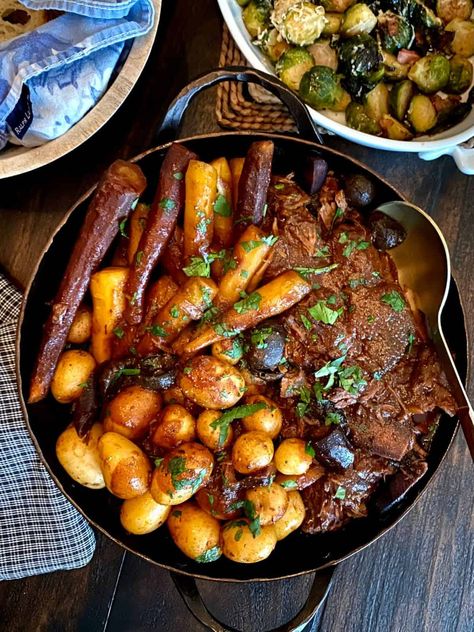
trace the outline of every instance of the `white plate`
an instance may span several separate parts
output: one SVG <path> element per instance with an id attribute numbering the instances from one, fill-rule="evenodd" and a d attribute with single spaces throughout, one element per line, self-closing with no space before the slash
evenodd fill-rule
<path id="1" fill-rule="evenodd" d="M 430 160 L 445 154 L 449 154 L 453 156 L 459 169 L 466 174 L 474 174 L 474 150 L 457 147 L 458 144 L 466 141 L 474 136 L 474 108 L 462 122 L 443 132 L 429 137 L 423 137 L 419 140 L 411 141 L 399 141 L 375 136 L 355 130 L 337 120 L 337 113 L 320 112 L 308 107 L 313 120 L 319 125 L 346 139 L 365 146 L 385 150 L 401 152 L 418 152 L 423 159 Z M 235 0 L 218 0 L 223 17 L 237 45 L 249 63 L 255 68 L 276 76 L 275 70 L 271 63 L 258 47 L 254 45 L 242 19 L 242 9 Z"/>
<path id="2" fill-rule="evenodd" d="M 54 161 L 78 147 L 92 136 L 107 122 L 123 103 L 138 79 L 150 54 L 156 34 L 160 17 L 162 0 L 152 0 L 155 10 L 155 20 L 152 28 L 146 35 L 136 38 L 132 45 L 128 56 L 121 70 L 110 87 L 94 107 L 77 123 L 63 135 L 43 145 L 32 148 L 11 146 L 0 152 L 0 179 L 31 171 Z"/>

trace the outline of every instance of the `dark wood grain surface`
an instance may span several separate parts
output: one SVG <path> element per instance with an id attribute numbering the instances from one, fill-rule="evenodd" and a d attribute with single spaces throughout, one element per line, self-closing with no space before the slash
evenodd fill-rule
<path id="1" fill-rule="evenodd" d="M 474 470 L 462 435 L 458 435 L 433 485 L 407 517 L 384 538 L 337 568 L 330 596 L 310 629 L 328 632 L 471 632 L 474 628 Z M 96 180 L 98 175 L 116 156 L 129 157 L 152 145 L 156 127 L 173 96 L 190 78 L 217 65 L 222 21 L 215 1 L 166 0 L 157 40 L 144 74 L 122 108 L 98 134 L 67 157 L 33 173 L 0 182 L 0 265 L 21 287 L 27 283 L 42 248 L 72 202 Z M 10 631 L 63 630 L 135 632 L 153 630 L 202 630 L 185 608 L 168 573 L 123 551 L 98 533 L 96 555 L 86 568 L 0 584 L 1 629 Z M 464 300 L 469 332 L 474 330 L 474 245 L 472 235 L 474 220 L 474 177 L 463 176 L 448 157 L 426 164 L 415 155 L 378 152 L 330 137 L 327 143 L 359 158 L 381 173 L 413 201 L 429 211 L 442 227 L 451 249 L 454 271 Z M 199 583 L 202 594 L 214 613 L 231 625 L 248 632 L 260 632 L 285 621 L 296 612 L 306 598 L 312 576 L 279 582 L 245 585 Z M 183 134 L 217 130 L 214 115 L 215 94 L 212 89 L 194 103 L 184 123 Z M 474 397 L 474 382 L 469 380 L 468 391 Z"/>

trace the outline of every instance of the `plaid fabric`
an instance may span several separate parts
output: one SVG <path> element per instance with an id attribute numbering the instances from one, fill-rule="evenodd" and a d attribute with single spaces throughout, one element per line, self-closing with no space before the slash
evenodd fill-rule
<path id="1" fill-rule="evenodd" d="M 82 567 L 90 561 L 96 547 L 93 531 L 57 488 L 42 465 L 27 432 L 17 394 L 14 359 L 15 332 L 22 295 L 0 274 L 0 452 L 2 456 L 0 463 L 0 579 L 13 579 L 60 570 Z"/>

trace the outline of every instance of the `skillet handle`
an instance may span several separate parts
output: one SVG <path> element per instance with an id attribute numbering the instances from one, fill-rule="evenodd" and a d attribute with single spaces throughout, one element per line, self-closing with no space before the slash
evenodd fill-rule
<path id="1" fill-rule="evenodd" d="M 316 129 L 307 109 L 303 102 L 284 84 L 278 79 L 260 71 L 244 67 L 235 66 L 217 69 L 199 76 L 185 87 L 171 103 L 158 132 L 158 138 L 159 144 L 177 139 L 183 116 L 193 97 L 203 90 L 222 82 L 230 80 L 246 83 L 255 83 L 270 91 L 286 105 L 295 122 L 299 134 L 306 139 L 323 145 L 321 137 Z"/>
<path id="2" fill-rule="evenodd" d="M 292 620 L 268 632 L 294 632 L 309 623 L 322 605 L 329 591 L 335 566 L 331 566 L 317 572 L 307 600 L 301 609 Z M 194 578 L 173 572 L 169 572 L 182 598 L 191 614 L 205 627 L 213 632 L 238 632 L 238 631 L 218 621 L 208 610 L 200 594 Z"/>

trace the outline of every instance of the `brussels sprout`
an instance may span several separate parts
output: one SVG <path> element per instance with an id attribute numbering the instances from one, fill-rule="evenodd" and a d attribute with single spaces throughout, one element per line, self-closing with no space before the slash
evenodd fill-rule
<path id="1" fill-rule="evenodd" d="M 368 116 L 378 122 L 382 116 L 389 113 L 389 91 L 386 83 L 380 82 L 365 96 L 364 103 L 365 110 Z"/>
<path id="2" fill-rule="evenodd" d="M 340 47 L 339 52 L 340 67 L 345 76 L 344 80 L 344 84 L 354 98 L 358 99 L 365 93 L 373 88 L 382 78 L 384 74 L 384 66 L 380 63 L 382 59 L 377 43 L 370 35 L 364 34 L 356 36 L 344 41 Z"/>
<path id="3" fill-rule="evenodd" d="M 450 65 L 448 59 L 442 55 L 438 54 L 433 54 L 420 58 L 410 69 L 408 76 L 418 87 L 423 93 L 432 94 L 445 87 L 448 83 L 450 72 Z"/>
<path id="4" fill-rule="evenodd" d="M 473 76 L 473 67 L 471 61 L 460 56 L 454 56 L 450 61 L 450 72 L 448 84 L 444 89 L 445 92 L 453 94 L 461 94 L 469 88 L 472 82 Z"/>
<path id="5" fill-rule="evenodd" d="M 456 18 L 463 20 L 468 20 L 472 14 L 473 8 L 473 4 L 472 0 L 437 0 L 436 5 L 436 14 L 446 23 L 447 23 Z"/>
<path id="6" fill-rule="evenodd" d="M 453 53 L 468 58 L 474 55 L 474 21 L 465 21 L 455 18 L 444 29 L 449 32 L 454 32 L 454 38 L 450 46 Z"/>
<path id="7" fill-rule="evenodd" d="M 370 33 L 375 27 L 377 23 L 377 18 L 368 6 L 362 3 L 358 3 L 349 8 L 345 13 L 341 28 L 341 34 L 346 37 L 350 37 L 366 33 Z"/>
<path id="8" fill-rule="evenodd" d="M 326 66 L 335 70 L 337 70 L 338 62 L 336 50 L 331 46 L 329 40 L 320 39 L 306 49 L 310 52 L 314 59 L 314 64 L 320 66 Z"/>
<path id="9" fill-rule="evenodd" d="M 351 102 L 348 106 L 345 113 L 346 121 L 347 125 L 352 128 L 362 132 L 374 135 L 377 135 L 381 133 L 381 128 L 377 121 L 370 117 L 366 112 L 364 106 L 355 102 Z"/>
<path id="10" fill-rule="evenodd" d="M 412 25 L 405 18 L 390 11 L 388 11 L 378 16 L 378 22 L 379 32 L 381 36 L 383 48 L 390 53 L 394 53 L 403 48 L 409 48 L 414 40 L 414 30 Z"/>
<path id="11" fill-rule="evenodd" d="M 394 85 L 390 93 L 389 102 L 390 109 L 393 114 L 399 121 L 403 121 L 407 112 L 410 102 L 411 101 L 415 91 L 415 85 L 409 80 L 407 79 L 395 85 Z"/>
<path id="12" fill-rule="evenodd" d="M 331 35 L 339 33 L 343 19 L 343 15 L 338 13 L 334 13 L 326 12 L 325 16 L 326 20 L 326 23 L 323 29 L 322 35 Z"/>
<path id="13" fill-rule="evenodd" d="M 428 96 L 422 95 L 415 95 L 411 101 L 408 110 L 408 119 L 412 125 L 416 132 L 423 133 L 434 127 L 437 121 L 437 115 L 436 110 Z"/>
<path id="14" fill-rule="evenodd" d="M 275 10 L 272 15 L 272 21 L 274 25 L 285 39 L 289 42 L 299 46 L 306 46 L 312 44 L 321 34 L 326 22 L 324 8 L 320 6 L 316 6 L 307 0 L 294 3 L 290 3 L 286 11 L 276 5 Z"/>
<path id="15" fill-rule="evenodd" d="M 413 14 L 413 19 L 415 22 L 415 24 L 423 26 L 429 29 L 433 28 L 437 29 L 442 27 L 442 20 L 434 13 L 432 9 L 427 6 L 419 0 L 415 0 L 416 4 Z"/>
<path id="16" fill-rule="evenodd" d="M 397 81 L 406 78 L 408 74 L 409 69 L 409 65 L 400 63 L 395 56 L 385 51 L 382 51 L 383 62 L 384 70 L 384 76 L 386 80 L 391 81 Z"/>
<path id="17" fill-rule="evenodd" d="M 297 47 L 299 48 L 293 48 L 284 53 L 276 65 L 276 71 L 281 80 L 292 89 L 296 91 L 298 90 L 303 75 L 314 66 L 314 60 L 311 54 L 304 48 Z"/>
<path id="18" fill-rule="evenodd" d="M 260 45 L 263 51 L 272 62 L 276 62 L 282 55 L 285 52 L 290 48 L 290 45 L 284 40 L 276 29 L 270 29 L 260 41 Z"/>
<path id="19" fill-rule="evenodd" d="M 251 0 L 237 0 L 238 5 L 244 7 L 248 5 L 250 1 Z"/>
<path id="20" fill-rule="evenodd" d="M 321 0 L 320 4 L 324 7 L 326 11 L 338 13 L 344 13 L 350 6 L 354 4 L 356 0 Z"/>
<path id="21" fill-rule="evenodd" d="M 411 131 L 401 123 L 391 116 L 389 115 L 384 115 L 379 122 L 382 129 L 387 137 L 393 140 L 409 140 L 413 138 L 413 135 Z"/>
<path id="22" fill-rule="evenodd" d="M 330 68 L 323 66 L 315 66 L 303 75 L 300 85 L 299 92 L 301 96 L 308 104 L 316 109 L 329 109 L 335 111 L 344 111 L 350 101 L 350 97 L 341 86 L 335 71 Z"/>
<path id="23" fill-rule="evenodd" d="M 243 21 L 249 33 L 252 37 L 257 37 L 263 33 L 268 28 L 269 24 L 271 8 L 271 4 L 270 0 L 251 0 L 242 13 Z"/>

